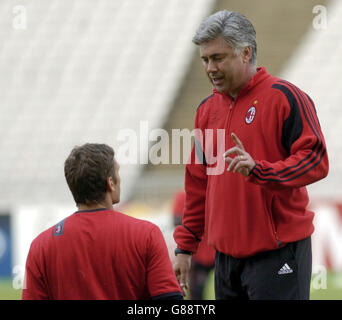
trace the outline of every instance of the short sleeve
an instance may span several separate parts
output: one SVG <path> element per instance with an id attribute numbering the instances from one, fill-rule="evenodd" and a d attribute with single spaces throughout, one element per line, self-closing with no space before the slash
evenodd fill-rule
<path id="1" fill-rule="evenodd" d="M 24 282 L 22 293 L 22 300 L 45 300 L 49 299 L 43 274 L 42 275 L 41 268 L 39 247 L 34 241 L 31 245 L 27 258 L 25 271 Z"/>
<path id="2" fill-rule="evenodd" d="M 164 237 L 158 227 L 154 225 L 149 235 L 147 253 L 147 282 L 149 293 L 152 298 L 157 296 L 178 293 L 182 294 L 182 291 L 179 285 L 176 277 L 172 267 Z"/>

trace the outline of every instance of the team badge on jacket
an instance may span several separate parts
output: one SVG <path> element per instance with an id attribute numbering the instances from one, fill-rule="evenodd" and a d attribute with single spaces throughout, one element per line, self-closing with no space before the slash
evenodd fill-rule
<path id="1" fill-rule="evenodd" d="M 246 123 L 249 124 L 254 120 L 256 113 L 256 109 L 253 105 L 252 107 L 250 107 L 246 114 L 245 119 Z"/>

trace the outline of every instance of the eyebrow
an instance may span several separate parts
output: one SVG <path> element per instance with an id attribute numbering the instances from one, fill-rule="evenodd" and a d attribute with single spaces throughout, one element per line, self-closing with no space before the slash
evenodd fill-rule
<path id="1" fill-rule="evenodd" d="M 201 56 L 201 59 L 208 58 L 213 58 L 219 56 L 223 56 L 227 54 L 225 53 L 214 53 L 214 54 L 207 56 L 209 57 L 205 56 Z"/>

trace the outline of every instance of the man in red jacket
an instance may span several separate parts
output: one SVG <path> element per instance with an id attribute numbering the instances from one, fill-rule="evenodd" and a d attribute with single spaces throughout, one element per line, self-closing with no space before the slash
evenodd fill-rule
<path id="1" fill-rule="evenodd" d="M 291 83 L 269 75 L 264 67 L 256 67 L 256 37 L 254 27 L 247 18 L 238 13 L 225 10 L 216 13 L 205 19 L 196 32 L 193 41 L 198 46 L 205 70 L 214 87 L 213 94 L 203 100 L 197 110 L 195 122 L 196 138 L 190 161 L 186 166 L 185 181 L 186 201 L 182 225 L 175 228 L 174 237 L 177 244 L 175 271 L 181 287 L 186 288 L 192 253 L 196 252 L 205 229 L 209 245 L 216 249 L 215 272 L 215 291 L 217 299 L 309 299 L 312 262 L 311 251 L 311 235 L 314 231 L 313 222 L 314 213 L 307 209 L 309 200 L 306 186 L 325 177 L 328 172 L 328 160 L 325 143 L 313 102 L 309 96 Z"/>
<path id="2" fill-rule="evenodd" d="M 134 218 L 113 210 L 113 204 L 118 203 L 120 199 L 120 187 L 119 166 L 114 157 L 114 152 L 112 148 L 103 144 L 86 144 L 79 147 L 75 147 L 65 162 L 65 176 L 68 184 L 78 208 L 76 212 L 42 233 L 32 242 L 27 259 L 26 265 L 25 282 L 21 299 L 63 299 L 91 300 L 98 299 L 132 300 L 141 299 L 182 299 L 183 295 L 173 271 L 164 239 L 160 229 L 152 223 Z"/>

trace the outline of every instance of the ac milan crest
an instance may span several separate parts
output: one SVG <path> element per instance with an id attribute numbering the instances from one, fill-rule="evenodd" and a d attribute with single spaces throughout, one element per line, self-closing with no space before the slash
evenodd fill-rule
<path id="1" fill-rule="evenodd" d="M 246 123 L 249 124 L 254 120 L 256 113 L 256 109 L 253 105 L 252 107 L 250 107 L 246 114 L 245 119 Z"/>
<path id="2" fill-rule="evenodd" d="M 55 231 L 56 234 L 60 233 L 62 229 L 61 226 L 62 225 L 57 225 Z"/>

